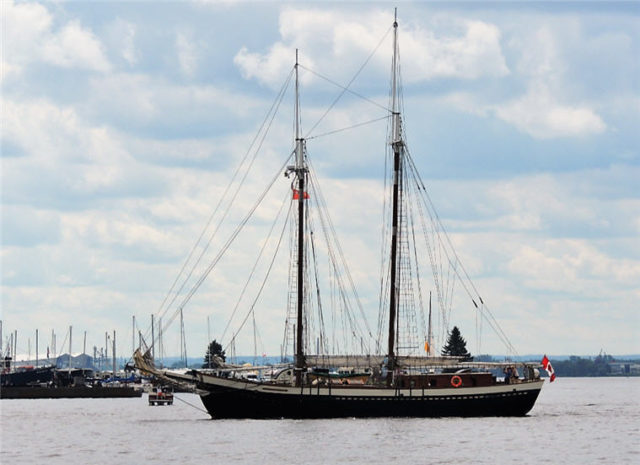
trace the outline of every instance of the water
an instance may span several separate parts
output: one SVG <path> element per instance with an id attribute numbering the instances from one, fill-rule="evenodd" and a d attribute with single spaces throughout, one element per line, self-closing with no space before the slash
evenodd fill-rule
<path id="1" fill-rule="evenodd" d="M 161 463 L 191 464 L 234 463 L 269 464 L 273 463 L 342 464 L 404 463 L 411 464 L 502 464 L 512 462 L 522 464 L 636 464 L 640 456 L 640 378 L 559 378 L 552 384 L 545 385 L 536 405 L 527 418 L 283 420 L 210 420 L 207 414 L 183 402 L 177 402 L 171 407 L 149 407 L 145 396 L 141 399 L 1 400 L 1 441 L 0 464 L 23 464 L 113 463 L 124 464 Z M 181 398 L 201 409 L 201 402 L 196 395 L 176 394 Z"/>

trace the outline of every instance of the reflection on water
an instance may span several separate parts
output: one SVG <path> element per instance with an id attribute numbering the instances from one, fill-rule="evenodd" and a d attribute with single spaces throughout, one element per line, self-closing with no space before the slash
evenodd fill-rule
<path id="1" fill-rule="evenodd" d="M 385 463 L 494 464 L 514 461 L 520 464 L 614 464 L 636 463 L 640 428 L 640 378 L 559 378 L 554 383 L 545 385 L 536 405 L 528 417 L 520 418 L 362 419 L 316 420 L 209 420 L 207 413 L 179 401 L 172 406 L 149 407 L 146 399 L 85 399 L 2 400 L 0 404 L 2 445 L 0 463 L 65 464 L 70 463 L 107 463 L 114 459 L 120 464 L 164 463 L 197 464 L 226 463 L 296 463 L 316 464 L 337 463 L 360 464 Z M 196 395 L 177 394 L 199 408 L 200 402 Z"/>

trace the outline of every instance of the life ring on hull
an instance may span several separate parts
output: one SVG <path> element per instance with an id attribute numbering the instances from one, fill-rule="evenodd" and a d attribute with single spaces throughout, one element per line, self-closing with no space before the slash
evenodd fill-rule
<path id="1" fill-rule="evenodd" d="M 460 376 L 456 375 L 451 378 L 451 385 L 456 388 L 460 387 L 462 384 L 462 380 Z"/>

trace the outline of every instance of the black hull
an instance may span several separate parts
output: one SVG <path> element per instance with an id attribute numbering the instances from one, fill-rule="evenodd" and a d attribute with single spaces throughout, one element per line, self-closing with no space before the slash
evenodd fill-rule
<path id="1" fill-rule="evenodd" d="M 9 386 L 24 387 L 33 384 L 48 383 L 54 380 L 55 367 L 43 367 L 34 369 L 0 374 L 0 386 Z"/>
<path id="2" fill-rule="evenodd" d="M 30 387 L 2 387 L 0 390 L 0 398 L 5 399 L 35 399 L 58 398 L 118 398 L 141 397 L 142 391 L 127 387 Z"/>
<path id="3" fill-rule="evenodd" d="M 210 394 L 200 396 L 207 410 L 214 419 L 230 418 L 243 419 L 249 418 L 256 419 L 278 418 L 309 419 L 352 417 L 360 418 L 375 417 L 475 417 L 500 416 L 524 416 L 532 409 L 540 391 L 541 382 L 529 389 L 503 389 L 499 392 L 489 389 L 468 390 L 458 393 L 418 395 L 388 395 L 379 396 L 371 395 L 353 396 L 337 389 L 330 395 L 316 395 L 308 392 L 295 394 L 273 393 L 252 389 L 237 389 L 208 384 L 198 386 L 206 389 Z"/>

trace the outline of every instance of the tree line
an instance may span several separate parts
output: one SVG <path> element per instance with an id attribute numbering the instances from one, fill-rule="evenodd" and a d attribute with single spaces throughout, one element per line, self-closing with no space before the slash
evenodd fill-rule
<path id="1" fill-rule="evenodd" d="M 571 356 L 566 360 L 557 360 L 551 359 L 556 375 L 560 377 L 590 377 L 611 376 L 620 373 L 613 373 L 611 364 L 614 362 L 621 362 L 621 360 L 616 360 L 610 355 L 602 353 L 594 358 L 585 358 L 577 356 Z M 478 355 L 474 357 L 467 351 L 466 342 L 458 327 L 455 325 L 448 335 L 448 339 L 440 354 L 444 355 L 464 357 L 468 360 L 474 360 L 478 362 L 487 362 L 500 361 L 489 355 Z M 221 344 L 214 340 L 208 345 L 204 359 L 203 368 L 212 367 L 216 366 L 215 359 L 225 361 L 226 355 Z M 638 360 L 629 361 L 624 362 L 640 363 Z"/>

